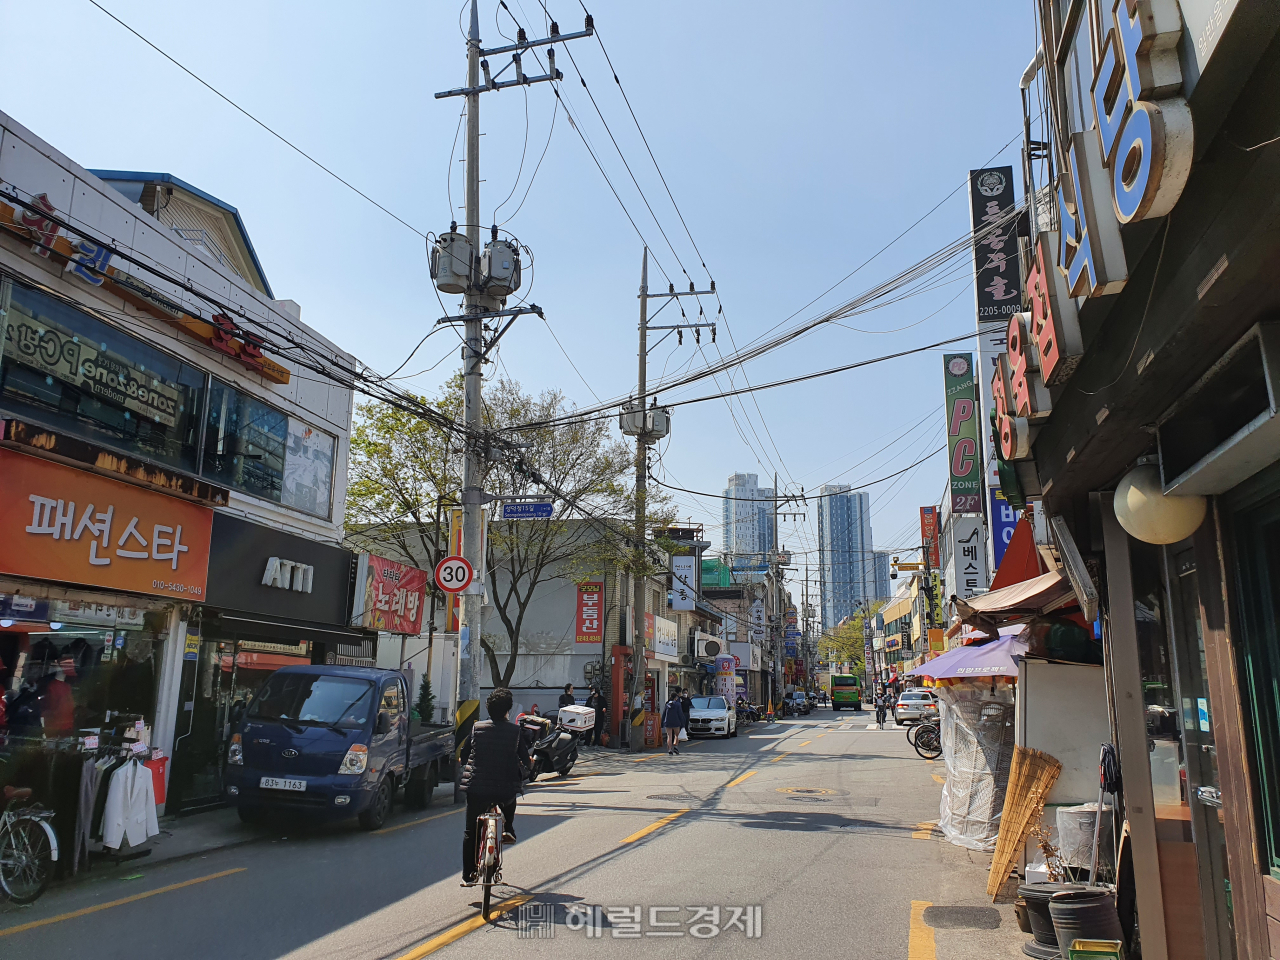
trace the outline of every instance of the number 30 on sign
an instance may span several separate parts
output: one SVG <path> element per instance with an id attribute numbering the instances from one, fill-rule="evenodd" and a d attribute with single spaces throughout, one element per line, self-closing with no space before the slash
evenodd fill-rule
<path id="1" fill-rule="evenodd" d="M 436 567 L 434 574 L 435 583 L 441 590 L 451 593 L 458 593 L 466 589 L 470 584 L 474 575 L 473 567 L 465 558 L 458 556 L 445 557 Z"/>

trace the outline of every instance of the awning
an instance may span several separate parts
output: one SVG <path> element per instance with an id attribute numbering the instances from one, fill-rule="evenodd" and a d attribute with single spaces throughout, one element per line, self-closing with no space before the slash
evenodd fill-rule
<path id="1" fill-rule="evenodd" d="M 1006 623 L 1029 619 L 1052 611 L 1077 601 L 1070 582 L 1059 569 L 1040 576 L 964 600 L 957 597 L 952 598 L 963 623 L 991 630 Z M 953 636 L 960 626 L 956 624 L 947 632 Z"/>

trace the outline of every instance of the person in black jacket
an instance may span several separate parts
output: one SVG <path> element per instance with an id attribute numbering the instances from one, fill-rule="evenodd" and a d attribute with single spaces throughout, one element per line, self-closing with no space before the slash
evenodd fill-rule
<path id="1" fill-rule="evenodd" d="M 467 796 L 467 804 L 463 843 L 463 882 L 467 885 L 476 881 L 476 844 L 478 833 L 478 819 L 495 803 L 501 807 L 504 823 L 503 843 L 516 842 L 513 821 L 517 800 L 530 766 L 528 747 L 518 725 L 507 719 L 513 704 L 512 692 L 505 688 L 497 688 L 486 698 L 490 720 L 474 723 L 470 736 L 463 741 L 459 759 L 463 766 L 461 785 Z"/>
<path id="2" fill-rule="evenodd" d="M 573 687 L 572 683 L 567 683 L 564 688 L 564 693 L 560 695 L 558 702 L 558 708 L 575 705 L 576 699 L 573 693 Z"/>

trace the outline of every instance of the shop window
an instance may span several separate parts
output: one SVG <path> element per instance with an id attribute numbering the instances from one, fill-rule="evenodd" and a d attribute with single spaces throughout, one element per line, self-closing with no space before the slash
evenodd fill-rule
<path id="1" fill-rule="evenodd" d="M 197 471 L 198 432 L 206 377 L 203 372 L 62 301 L 31 288 L 5 280 L 0 288 L 0 307 L 8 297 L 8 315 L 0 315 L 4 349 L 0 361 L 0 406 L 6 413 L 94 443 L 192 473 Z"/>
<path id="2" fill-rule="evenodd" d="M 308 425 L 235 388 L 215 380 L 211 384 L 202 473 L 206 478 L 252 495 L 318 516 L 329 517 L 335 442 L 334 436 Z"/>

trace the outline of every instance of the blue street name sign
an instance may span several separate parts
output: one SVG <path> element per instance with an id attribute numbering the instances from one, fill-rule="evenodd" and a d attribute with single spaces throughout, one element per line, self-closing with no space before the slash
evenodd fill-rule
<path id="1" fill-rule="evenodd" d="M 551 519 L 554 511 L 554 505 L 550 502 L 535 502 L 531 503 L 506 503 L 502 504 L 501 520 L 538 519 Z"/>

